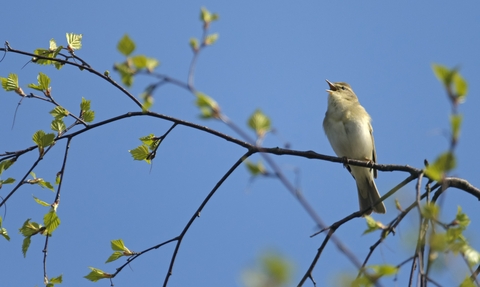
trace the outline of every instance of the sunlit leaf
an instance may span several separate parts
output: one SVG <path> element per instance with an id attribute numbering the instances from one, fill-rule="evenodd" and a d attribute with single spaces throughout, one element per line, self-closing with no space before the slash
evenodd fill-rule
<path id="1" fill-rule="evenodd" d="M 468 216 L 464 213 L 462 212 L 462 208 L 459 206 L 458 205 L 456 217 L 455 219 L 457 223 L 461 228 L 465 228 L 470 224 L 470 220 Z"/>
<path id="2" fill-rule="evenodd" d="M 462 121 L 463 117 L 459 114 L 455 114 L 450 116 L 450 121 L 452 132 L 452 137 L 457 141 L 460 133 L 460 128 Z"/>
<path id="3" fill-rule="evenodd" d="M 71 51 L 78 50 L 80 49 L 82 45 L 81 40 L 82 42 L 82 34 L 66 33 L 67 42 L 68 44 L 67 49 L 69 49 Z"/>
<path id="4" fill-rule="evenodd" d="M 82 111 L 86 111 L 90 110 L 91 106 L 91 100 L 87 100 L 83 97 L 82 96 L 81 105 L 80 103 L 80 108 Z"/>
<path id="5" fill-rule="evenodd" d="M 0 175 L 11 166 L 12 166 L 15 161 L 16 160 L 4 160 L 0 162 Z"/>
<path id="6" fill-rule="evenodd" d="M 448 87 L 452 81 L 453 73 L 454 75 L 454 70 L 450 70 L 450 69 L 443 65 L 437 64 L 433 64 L 432 67 L 434 73 L 439 81 L 443 83 L 445 87 Z"/>
<path id="7" fill-rule="evenodd" d="M 119 239 L 115 240 L 111 240 L 111 246 L 112 250 L 117 251 L 124 251 L 126 248 L 122 239 Z"/>
<path id="8" fill-rule="evenodd" d="M 61 274 L 60 276 L 51 278 L 49 281 L 49 283 L 55 284 L 59 284 L 63 282 L 63 279 Z"/>
<path id="9" fill-rule="evenodd" d="M 58 227 L 60 223 L 60 219 L 59 219 L 57 214 L 53 207 L 51 208 L 49 212 L 45 214 L 44 218 L 44 222 L 46 230 L 46 231 L 48 234 L 52 234 L 54 230 Z"/>
<path id="10" fill-rule="evenodd" d="M 24 257 L 26 257 L 26 254 L 28 250 L 29 246 L 31 242 L 31 238 L 32 237 L 28 236 L 24 238 L 22 245 L 22 252 Z"/>
<path id="11" fill-rule="evenodd" d="M 193 51 L 197 51 L 199 48 L 199 43 L 198 39 L 191 37 L 193 38 L 190 38 L 189 44 Z"/>
<path id="12" fill-rule="evenodd" d="M 468 85 L 464 78 L 461 76 L 459 72 L 456 72 L 453 77 L 453 81 L 455 88 L 455 93 L 458 98 L 458 99 L 460 102 L 464 102 L 466 94 L 467 94 L 468 90 Z"/>
<path id="13" fill-rule="evenodd" d="M 132 150 L 129 150 L 129 151 L 134 159 L 135 160 L 145 160 L 149 163 L 151 162 L 146 158 L 148 157 L 150 152 L 147 146 L 143 145 L 141 145 L 136 148 Z"/>
<path id="14" fill-rule="evenodd" d="M 30 219 L 27 219 L 19 230 L 22 234 L 24 236 L 31 236 L 36 234 L 39 233 L 42 227 L 42 226 L 35 222 L 30 222 Z"/>
<path id="15" fill-rule="evenodd" d="M 56 106 L 53 110 L 49 112 L 55 119 L 60 119 L 69 115 L 69 111 L 64 108 L 60 106 Z"/>
<path id="16" fill-rule="evenodd" d="M 7 78 L 0 77 L 3 89 L 8 92 L 9 91 L 16 91 L 19 87 L 18 81 L 18 77 L 16 74 L 12 73 L 11 72 Z"/>
<path id="17" fill-rule="evenodd" d="M 63 133 L 66 129 L 66 126 L 62 119 L 58 118 L 56 119 L 54 119 L 51 124 L 51 129 L 54 131 L 58 132 L 59 135 Z"/>
<path id="18" fill-rule="evenodd" d="M 464 280 L 459 286 L 460 287 L 478 287 L 475 283 L 473 279 L 472 279 L 470 275 L 467 275 Z"/>
<path id="19" fill-rule="evenodd" d="M 254 163 L 248 160 L 245 160 L 245 164 L 248 170 L 252 176 L 255 176 L 267 173 L 262 161 L 260 160 L 256 163 Z"/>
<path id="20" fill-rule="evenodd" d="M 217 40 L 219 36 L 218 33 L 213 33 L 215 34 L 208 35 L 205 39 L 205 45 L 210 45 L 214 44 Z"/>
<path id="21" fill-rule="evenodd" d="M 127 87 L 131 87 L 133 83 L 134 79 L 133 75 L 134 71 L 129 67 L 129 65 L 125 62 L 120 64 L 116 63 L 114 66 L 116 71 L 120 74 L 123 85 L 124 83 Z"/>
<path id="22" fill-rule="evenodd" d="M 426 203 L 422 208 L 422 216 L 427 219 L 437 219 L 439 214 L 440 210 L 439 206 L 433 203 Z"/>
<path id="23" fill-rule="evenodd" d="M 43 206 L 47 206 L 46 207 L 50 206 L 50 204 L 37 198 L 38 197 L 33 196 L 34 200 L 39 204 Z"/>
<path id="24" fill-rule="evenodd" d="M 373 270 L 376 274 L 375 275 L 379 277 L 387 276 L 391 276 L 397 274 L 398 270 L 399 269 L 395 266 L 386 264 L 381 264 L 383 265 L 373 265 L 368 267 L 368 268 Z"/>
<path id="25" fill-rule="evenodd" d="M 107 260 L 105 263 L 113 262 L 114 261 L 118 259 L 123 256 L 125 255 L 123 253 L 119 251 L 115 251 Z"/>
<path id="26" fill-rule="evenodd" d="M 262 137 L 271 129 L 271 123 L 269 118 L 259 109 L 257 109 L 250 117 L 248 120 L 248 126 L 254 130 L 257 134 L 257 136 L 261 138 Z"/>
<path id="27" fill-rule="evenodd" d="M 437 181 L 443 180 L 442 179 L 445 173 L 455 168 L 456 164 L 456 160 L 454 155 L 450 152 L 445 152 L 438 157 L 433 164 L 428 165 L 425 170 L 426 175 L 430 178 Z"/>
<path id="28" fill-rule="evenodd" d="M 120 40 L 117 45 L 117 50 L 121 53 L 126 56 L 129 56 L 135 49 L 135 44 L 131 38 L 126 34 L 120 39 Z"/>
<path id="29" fill-rule="evenodd" d="M 99 269 L 93 268 L 94 267 L 89 267 L 92 271 L 87 275 L 83 277 L 93 282 L 97 282 L 98 280 L 107 278 L 111 278 L 114 276 Z"/>
<path id="30" fill-rule="evenodd" d="M 95 117 L 95 112 L 91 110 L 89 110 L 84 112 L 82 117 L 84 121 L 88 123 L 93 122 L 93 121 Z"/>
<path id="31" fill-rule="evenodd" d="M 196 93 L 197 99 L 195 104 L 200 108 L 202 118 L 219 118 L 220 114 L 220 108 L 216 102 L 215 100 L 203 93 L 199 92 Z"/>

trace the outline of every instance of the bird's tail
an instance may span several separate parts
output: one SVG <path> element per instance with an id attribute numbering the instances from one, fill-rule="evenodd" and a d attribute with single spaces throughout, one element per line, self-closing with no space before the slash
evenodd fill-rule
<path id="1" fill-rule="evenodd" d="M 377 203 L 374 207 L 374 203 L 378 201 L 381 197 L 374 182 L 373 177 L 368 176 L 361 179 L 357 179 L 357 185 L 360 210 L 363 210 L 372 206 L 373 212 L 384 214 L 386 213 L 386 208 L 383 202 Z M 371 213 L 371 212 L 366 215 Z"/>

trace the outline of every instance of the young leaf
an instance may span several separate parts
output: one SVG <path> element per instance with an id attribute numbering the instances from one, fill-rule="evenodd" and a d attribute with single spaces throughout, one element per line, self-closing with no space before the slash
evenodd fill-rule
<path id="1" fill-rule="evenodd" d="M 463 103 L 468 90 L 468 85 L 464 78 L 458 73 L 460 72 L 456 72 L 453 77 L 453 81 L 455 88 L 455 93 L 458 98 L 458 100 Z"/>
<path id="2" fill-rule="evenodd" d="M 124 63 L 118 64 L 116 63 L 114 66 L 115 70 L 120 74 L 123 85 L 124 83 L 127 87 L 131 87 L 133 84 L 134 79 L 133 74 L 134 72 L 125 61 Z"/>
<path id="3" fill-rule="evenodd" d="M 8 92 L 9 91 L 16 91 L 19 87 L 18 81 L 18 77 L 16 74 L 12 73 L 11 72 L 7 78 L 0 77 L 3 89 Z"/>
<path id="4" fill-rule="evenodd" d="M 440 211 L 439 206 L 433 203 L 428 203 L 422 207 L 422 216 L 427 219 L 437 219 L 438 216 Z"/>
<path id="5" fill-rule="evenodd" d="M 211 118 L 219 118 L 220 116 L 220 108 L 216 102 L 215 100 L 203 93 L 199 92 L 196 93 L 197 98 L 196 105 L 200 108 L 201 112 L 201 117 L 206 119 Z"/>
<path id="6" fill-rule="evenodd" d="M 31 238 L 32 237 L 28 236 L 24 238 L 22 245 L 22 252 L 25 259 L 26 255 L 26 254 L 28 250 L 29 246 L 31 242 Z"/>
<path id="7" fill-rule="evenodd" d="M 150 162 L 151 161 L 146 158 L 148 157 L 150 152 L 149 151 L 148 147 L 144 145 L 141 145 L 136 148 L 132 150 L 129 150 L 129 151 L 134 159 L 135 160 L 144 160 L 150 163 Z"/>
<path id="8" fill-rule="evenodd" d="M 0 180 L 0 190 L 2 186 L 4 184 L 11 184 L 15 182 L 15 179 L 11 178 L 7 178 L 6 180 Z"/>
<path id="9" fill-rule="evenodd" d="M 199 44 L 198 39 L 191 37 L 193 38 L 190 38 L 189 44 L 193 51 L 197 51 L 199 48 Z"/>
<path id="10" fill-rule="evenodd" d="M 116 260 L 125 255 L 123 253 L 119 251 L 115 251 L 107 260 L 105 263 L 108 263 Z"/>
<path id="11" fill-rule="evenodd" d="M 252 176 L 255 176 L 263 174 L 267 174 L 267 172 L 261 160 L 259 160 L 256 164 L 248 160 L 246 160 L 245 163 L 247 167 L 247 168 Z"/>
<path id="12" fill-rule="evenodd" d="M 49 281 L 49 283 L 55 284 L 59 284 L 63 282 L 63 279 L 61 274 L 60 276 L 51 278 Z"/>
<path id="13" fill-rule="evenodd" d="M 83 96 L 81 101 L 80 108 L 83 111 L 89 111 L 91 107 L 91 100 L 86 100 Z"/>
<path id="14" fill-rule="evenodd" d="M 112 250 L 117 251 L 122 251 L 122 252 L 127 249 L 124 244 L 124 243 L 122 239 L 118 239 L 116 240 L 111 240 L 111 246 Z"/>
<path id="15" fill-rule="evenodd" d="M 95 117 L 95 112 L 91 110 L 87 110 L 89 111 L 85 111 L 82 116 L 83 120 L 88 123 L 93 122 L 93 121 Z"/>
<path id="16" fill-rule="evenodd" d="M 248 121 L 248 126 L 254 130 L 259 138 L 262 138 L 271 128 L 271 123 L 269 118 L 259 109 L 257 109 L 251 116 Z"/>
<path id="17" fill-rule="evenodd" d="M 0 236 L 4 237 L 5 239 L 9 241 L 10 239 L 10 237 L 9 237 L 6 229 L 2 227 L 2 218 L 0 215 Z"/>
<path id="18" fill-rule="evenodd" d="M 93 282 L 97 282 L 98 280 L 107 278 L 111 278 L 114 276 L 99 269 L 93 268 L 94 267 L 89 267 L 92 271 L 87 275 L 83 277 Z"/>
<path id="19" fill-rule="evenodd" d="M 375 275 L 379 277 L 387 276 L 391 276 L 397 274 L 398 270 L 399 269 L 395 266 L 386 264 L 381 264 L 383 265 L 373 265 L 368 267 L 373 270 L 376 274 Z"/>
<path id="20" fill-rule="evenodd" d="M 126 56 L 129 56 L 135 49 L 135 44 L 131 38 L 126 34 L 120 39 L 120 40 L 117 45 L 117 50 L 121 53 Z"/>
<path id="21" fill-rule="evenodd" d="M 464 229 L 470 224 L 470 220 L 468 216 L 464 213 L 462 212 L 462 208 L 459 206 L 458 205 L 457 212 L 455 220 L 458 225 L 462 228 Z"/>
<path id="22" fill-rule="evenodd" d="M 66 33 L 67 42 L 68 44 L 67 49 L 70 51 L 79 50 L 81 47 L 82 46 L 81 41 L 83 36 L 82 34 Z"/>
<path id="23" fill-rule="evenodd" d="M 147 61 L 147 57 L 144 55 L 135 55 L 137 56 L 132 56 L 131 59 L 133 64 L 137 69 L 141 69 L 146 68 Z"/>
<path id="24" fill-rule="evenodd" d="M 42 231 L 42 226 L 35 222 L 30 222 L 30 219 L 27 219 L 19 230 L 21 232 L 23 236 L 28 237 L 36 234 Z"/>
<path id="25" fill-rule="evenodd" d="M 27 86 L 36 90 L 43 91 L 47 91 L 49 88 L 50 83 L 50 79 L 47 75 L 40 72 L 37 78 L 38 85 L 32 83 Z"/>
<path id="26" fill-rule="evenodd" d="M 160 62 L 156 59 L 155 58 L 151 58 L 147 57 L 146 62 L 146 69 L 150 72 L 152 72 L 158 65 L 159 67 Z"/>
<path id="27" fill-rule="evenodd" d="M 49 212 L 45 214 L 44 218 L 44 222 L 46 230 L 46 232 L 50 235 L 52 234 L 54 230 L 58 227 L 60 223 L 60 219 L 59 219 L 55 210 L 53 209 L 55 208 L 51 208 Z"/>
<path id="28" fill-rule="evenodd" d="M 33 195 L 34 200 L 39 204 L 46 207 L 50 206 L 50 204 L 46 203 L 46 202 L 39 199 L 34 196 Z"/>
<path id="29" fill-rule="evenodd" d="M 446 67 L 447 66 L 437 64 L 433 64 L 432 67 L 434 73 L 439 81 L 443 83 L 445 87 L 448 87 L 452 81 L 453 73 L 454 75 L 454 70 L 451 70 Z"/>
<path id="30" fill-rule="evenodd" d="M 456 164 L 456 160 L 454 155 L 450 152 L 444 152 L 438 157 L 437 158 L 434 163 L 427 166 L 425 170 L 426 175 L 430 178 L 437 181 L 443 180 L 442 179 L 445 173 L 455 168 Z"/>
<path id="31" fill-rule="evenodd" d="M 218 33 L 216 33 L 214 34 L 208 35 L 205 39 L 205 45 L 210 45 L 214 44 L 217 40 L 219 36 Z"/>
<path id="32" fill-rule="evenodd" d="M 53 110 L 49 112 L 55 119 L 60 119 L 69 115 L 69 111 L 63 108 L 64 107 L 56 106 Z"/>
<path id="33" fill-rule="evenodd" d="M 49 42 L 49 50 L 52 51 L 52 52 L 57 50 L 57 46 L 55 40 L 52 38 Z"/>
<path id="34" fill-rule="evenodd" d="M 66 129 L 66 126 L 62 119 L 58 118 L 56 119 L 54 119 L 51 124 L 51 128 L 52 130 L 57 132 L 60 136 Z"/>
<path id="35" fill-rule="evenodd" d="M 464 280 L 459 286 L 460 287 L 479 287 L 474 283 L 474 279 L 471 278 L 470 275 L 467 275 Z"/>
<path id="36" fill-rule="evenodd" d="M 455 114 L 450 116 L 450 121 L 452 132 L 452 136 L 454 140 L 458 140 L 458 139 L 460 132 L 460 128 L 462 121 L 463 117 L 459 114 Z"/>
<path id="37" fill-rule="evenodd" d="M 42 149 L 51 145 L 52 144 L 53 144 L 55 136 L 53 133 L 45 134 L 45 132 L 41 130 L 39 130 L 34 134 L 32 138 L 35 143 Z"/>
<path id="38" fill-rule="evenodd" d="M 15 161 L 16 160 L 4 160 L 0 162 L 0 176 L 3 172 L 3 171 L 7 170 Z"/>

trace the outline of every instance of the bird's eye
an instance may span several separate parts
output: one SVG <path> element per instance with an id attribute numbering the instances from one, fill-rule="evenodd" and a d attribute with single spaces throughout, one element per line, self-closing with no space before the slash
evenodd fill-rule
<path id="1" fill-rule="evenodd" d="M 345 87 L 343 86 L 340 87 L 342 88 L 340 89 L 345 90 Z"/>

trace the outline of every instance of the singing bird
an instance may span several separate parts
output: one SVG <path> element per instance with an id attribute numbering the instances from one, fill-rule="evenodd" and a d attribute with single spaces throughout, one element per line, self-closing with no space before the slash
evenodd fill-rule
<path id="1" fill-rule="evenodd" d="M 323 123 L 323 127 L 326 135 L 334 151 L 338 157 L 342 157 L 350 159 L 365 160 L 376 163 L 376 153 L 371 122 L 371 118 L 364 108 L 360 104 L 357 97 L 348 83 L 340 82 L 332 83 L 326 79 L 329 86 L 328 93 L 328 106 Z M 371 208 L 366 214 L 371 214 L 372 210 L 377 213 L 386 213 L 385 205 L 381 202 L 375 205 L 373 204 L 381 198 L 374 181 L 377 176 L 377 171 L 371 168 L 362 167 L 350 165 L 345 165 L 355 179 L 357 187 L 360 210 Z"/>

